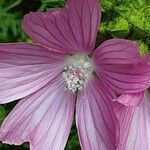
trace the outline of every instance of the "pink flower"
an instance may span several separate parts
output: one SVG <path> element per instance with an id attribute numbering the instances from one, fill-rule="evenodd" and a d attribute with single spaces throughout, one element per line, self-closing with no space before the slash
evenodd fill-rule
<path id="1" fill-rule="evenodd" d="M 150 148 L 150 95 L 148 91 L 149 90 L 145 91 L 142 91 L 138 93 L 122 94 L 119 98 L 115 99 L 115 101 L 113 105 L 118 122 L 116 127 L 117 133 L 117 150 L 149 150 Z M 150 61 L 150 53 L 147 54 L 147 55 L 143 57 L 142 62 L 142 63 L 146 65 L 148 64 L 146 63 Z"/>
<path id="2" fill-rule="evenodd" d="M 30 142 L 30 150 L 63 150 L 67 141 L 74 116 L 74 109 L 76 116 L 76 123 L 81 146 L 85 150 L 116 150 L 116 127 L 115 129 L 116 119 L 113 111 L 112 100 L 115 96 L 115 91 L 119 94 L 124 93 L 133 93 L 142 91 L 149 86 L 150 76 L 150 68 L 148 64 L 139 64 L 140 58 L 137 44 L 127 40 L 117 39 L 105 41 L 94 51 L 95 42 L 101 14 L 98 0 L 68 0 L 65 8 L 44 13 L 31 13 L 25 16 L 22 27 L 25 31 L 36 43 L 32 44 L 26 43 L 4 44 L 0 44 L 0 103 L 3 104 L 19 99 L 20 101 L 5 120 L 1 126 L 0 133 L 0 140 L 6 143 L 19 145 L 26 141 Z"/>

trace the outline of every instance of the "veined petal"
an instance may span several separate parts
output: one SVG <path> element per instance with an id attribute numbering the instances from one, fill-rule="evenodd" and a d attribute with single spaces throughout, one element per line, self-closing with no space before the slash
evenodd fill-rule
<path id="1" fill-rule="evenodd" d="M 42 150 L 44 147 L 44 150 L 63 150 L 67 141 L 69 134 L 74 115 L 75 97 L 71 94 L 65 90 L 65 85 L 63 79 L 60 77 L 58 77 L 53 80 L 46 86 L 41 89 L 35 93 L 21 100 L 13 110 L 4 121 L 1 127 L 0 132 L 0 140 L 4 143 L 20 145 L 24 142 L 29 141 L 31 150 Z"/>
<path id="2" fill-rule="evenodd" d="M 150 84 L 150 65 L 148 64 L 140 63 L 138 64 L 119 64 L 121 65 L 112 64 L 99 66 L 95 66 L 98 77 L 109 85 L 114 90 L 119 94 L 124 93 L 137 93 L 142 91 L 148 88 Z"/>
<path id="3" fill-rule="evenodd" d="M 93 57 L 94 60 L 96 65 L 99 65 L 99 68 L 101 65 L 116 64 L 122 64 L 139 63 L 137 62 L 141 61 L 140 51 L 138 45 L 134 42 L 128 40 L 120 39 L 113 39 L 103 42 L 95 51 Z"/>
<path id="4" fill-rule="evenodd" d="M 143 101 L 138 106 L 134 107 L 128 107 L 121 105 L 123 104 L 117 104 L 116 102 L 114 106 L 116 115 L 118 118 L 119 123 L 118 126 L 118 145 L 117 150 L 149 150 L 150 148 L 150 133 L 149 135 L 150 129 L 150 117 L 149 119 L 150 111 L 150 96 L 148 92 L 145 92 Z"/>
<path id="5" fill-rule="evenodd" d="M 48 48 L 58 52 L 61 53 L 65 53 L 70 54 L 78 52 L 79 53 L 90 53 L 93 49 L 95 44 L 96 36 L 100 19 L 100 12 L 99 1 L 97 0 L 68 0 L 68 1 L 65 8 L 47 12 L 48 13 L 41 13 L 39 12 L 35 13 L 31 13 L 25 16 L 22 24 L 23 28 L 28 35 L 34 40 L 40 43 Z"/>
<path id="6" fill-rule="evenodd" d="M 53 52 L 50 53 L 49 51 L 42 47 L 38 45 L 28 44 L 23 43 L 19 43 L 17 44 L 0 44 L 0 103 L 7 103 L 11 101 L 19 99 L 28 95 L 34 92 L 42 87 L 55 77 L 57 75 L 61 72 L 61 69 L 64 65 L 64 56 L 57 54 Z"/>
<path id="7" fill-rule="evenodd" d="M 77 98 L 76 113 L 76 120 L 79 137 L 82 149 L 85 150 L 115 150 L 115 120 L 112 105 L 112 100 L 114 97 L 114 93 L 104 84 L 98 80 L 93 80 L 88 83 L 88 84 L 84 90 L 80 92 Z"/>
<path id="8" fill-rule="evenodd" d="M 109 85 L 118 93 L 136 93 L 144 90 L 149 87 L 150 81 L 150 66 L 146 63 L 144 63 L 144 58 L 141 57 L 139 51 L 137 44 L 128 40 L 118 39 L 113 39 L 115 40 L 110 40 L 106 41 L 99 46 L 95 51 L 93 57 L 96 72 L 99 78 L 100 78 Z"/>

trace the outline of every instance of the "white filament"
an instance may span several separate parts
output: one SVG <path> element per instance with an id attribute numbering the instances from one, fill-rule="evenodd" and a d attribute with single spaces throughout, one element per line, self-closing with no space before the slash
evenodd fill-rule
<path id="1" fill-rule="evenodd" d="M 88 81 L 88 80 L 91 76 L 93 72 L 92 62 L 91 61 L 89 57 L 88 56 L 78 55 L 73 55 L 75 56 L 70 56 L 67 62 L 67 64 L 63 71 L 63 76 L 65 80 L 66 84 L 66 90 L 72 91 L 74 93 L 78 90 L 82 90 L 84 86 L 85 86 Z"/>

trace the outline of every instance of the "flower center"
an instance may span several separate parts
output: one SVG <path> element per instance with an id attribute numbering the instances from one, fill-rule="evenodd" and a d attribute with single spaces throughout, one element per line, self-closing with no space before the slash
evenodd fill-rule
<path id="1" fill-rule="evenodd" d="M 82 90 L 84 86 L 85 86 L 88 81 L 88 80 L 92 75 L 94 70 L 93 69 L 91 60 L 88 56 L 80 55 L 72 55 L 74 56 L 70 56 L 67 61 L 68 62 L 66 66 L 63 71 L 63 76 L 65 80 L 66 84 L 66 90 L 72 91 L 74 93 L 78 90 Z"/>

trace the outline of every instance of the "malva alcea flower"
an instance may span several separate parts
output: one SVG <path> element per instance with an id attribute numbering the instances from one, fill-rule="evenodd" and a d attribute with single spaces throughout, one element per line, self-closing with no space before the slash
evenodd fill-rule
<path id="1" fill-rule="evenodd" d="M 27 14 L 25 17 L 22 25 L 25 32 L 36 42 L 32 44 L 26 43 L 0 44 L 0 103 L 2 104 L 21 99 L 16 106 L 4 121 L 0 130 L 0 140 L 5 143 L 19 145 L 25 142 L 30 142 L 30 150 L 63 150 L 67 141 L 74 116 L 74 109 L 75 111 L 77 128 L 82 150 L 116 150 L 116 131 L 115 127 L 116 121 L 111 100 L 115 97 L 115 91 L 119 94 L 124 93 L 128 93 L 139 92 L 145 89 L 149 86 L 150 76 L 150 70 L 149 65 L 136 63 L 139 59 L 138 47 L 135 43 L 128 40 L 116 39 L 106 41 L 94 50 L 95 43 L 101 15 L 100 8 L 98 0 L 68 0 L 65 8 L 56 10 L 51 10 L 45 13 L 39 12 Z"/>

